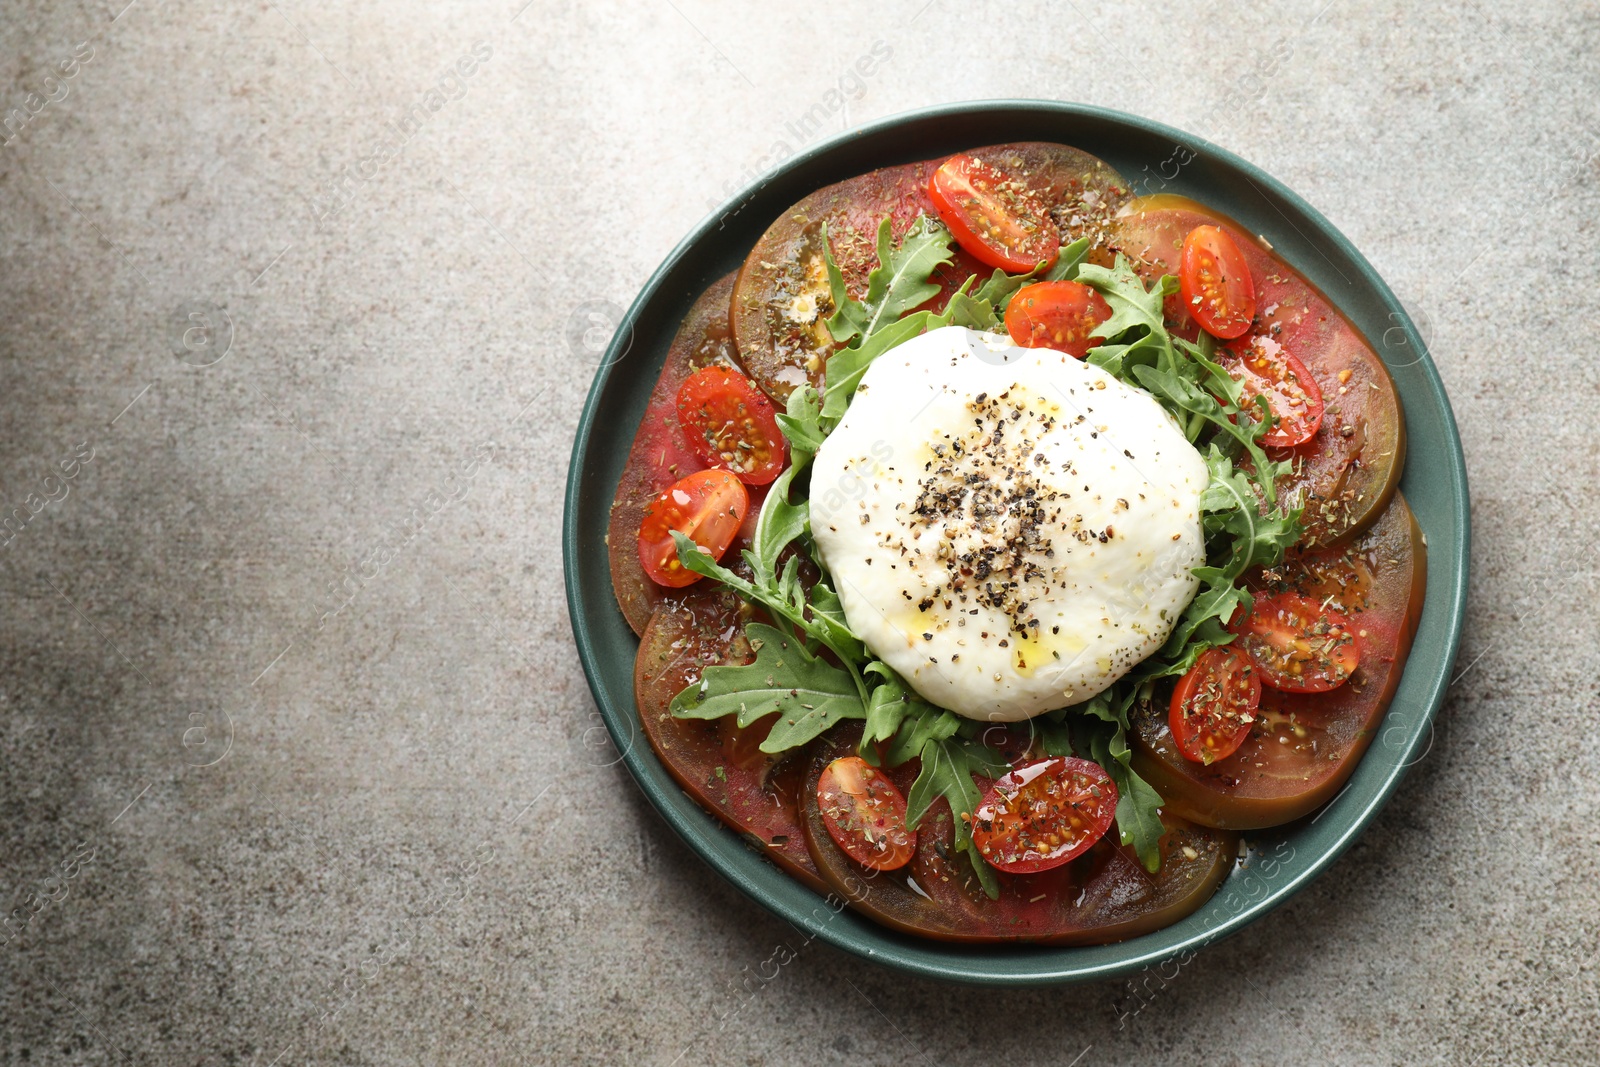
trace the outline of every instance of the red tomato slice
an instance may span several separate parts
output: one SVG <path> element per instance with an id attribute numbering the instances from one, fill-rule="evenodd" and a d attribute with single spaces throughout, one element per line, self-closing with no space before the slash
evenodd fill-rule
<path id="1" fill-rule="evenodd" d="M 738 532 L 749 506 L 749 495 L 743 484 L 729 472 L 722 470 L 707 470 L 694 473 L 672 484 L 646 508 L 638 536 L 640 561 L 647 575 L 658 584 L 675 588 L 689 586 L 702 577 L 681 565 L 671 533 L 675 531 L 686 534 L 715 559 L 720 560 Z"/>
<path id="2" fill-rule="evenodd" d="M 1345 613 L 1300 594 L 1287 592 L 1256 599 L 1252 611 L 1229 628 L 1239 635 L 1238 646 L 1247 653 L 1260 672 L 1262 683 L 1285 692 L 1325 692 L 1345 683 L 1360 663 L 1361 641 Z"/>
<path id="3" fill-rule="evenodd" d="M 986 265 L 1012 272 L 1024 272 L 1053 264 L 1059 253 L 1060 231 L 1038 198 L 1023 184 L 997 168 L 969 155 L 956 155 L 945 161 L 929 180 L 928 194 L 941 218 L 963 249 Z"/>
<path id="4" fill-rule="evenodd" d="M 906 827 L 906 802 L 899 790 L 884 774 L 856 755 L 834 759 L 820 775 L 817 785 L 817 799 L 820 813 L 831 838 L 854 861 L 867 868 L 884 871 L 898 869 L 910 861 L 916 847 L 916 834 Z"/>
<path id="5" fill-rule="evenodd" d="M 779 429 L 773 404 L 743 375 L 728 367 L 712 366 L 701 369 L 687 379 L 680 388 L 676 401 L 680 425 L 692 449 L 709 466 L 728 470 L 746 484 L 762 485 L 772 482 L 783 469 L 787 445 Z"/>
<path id="6" fill-rule="evenodd" d="M 1074 281 L 1055 281 L 1032 284 L 1020 289 L 1012 298 L 1005 311 L 1005 326 L 1012 340 L 1020 346 L 1052 348 L 1082 359 L 1096 343 L 1093 332 L 1112 315 L 1111 309 L 1102 297 L 1090 287 Z"/>
<path id="7" fill-rule="evenodd" d="M 1260 440 L 1267 447 L 1293 447 L 1311 440 L 1320 428 L 1325 408 L 1320 387 L 1311 373 L 1300 360 L 1269 335 L 1256 334 L 1234 340 L 1218 356 L 1219 364 L 1242 385 L 1244 403 L 1254 405 L 1256 396 L 1264 396 L 1277 422 Z"/>
<path id="8" fill-rule="evenodd" d="M 1218 647 L 1203 653 L 1175 687 L 1170 707 L 1170 728 L 1180 752 L 1186 759 L 1206 765 L 1232 755 L 1249 735 L 1261 697 L 1261 682 L 1248 657 L 1231 647 Z"/>
<path id="9" fill-rule="evenodd" d="M 1112 823 L 1118 795 L 1115 785 L 1101 767 L 1089 761 L 1071 757 L 1053 757 L 1017 766 L 991 784 L 973 818 L 973 839 L 983 857 L 998 870 L 1021 874 L 1034 873 L 1062 865 L 1087 850 L 1104 835 Z"/>
<path id="10" fill-rule="evenodd" d="M 1180 295 L 1184 306 L 1207 331 L 1220 338 L 1233 339 L 1245 333 L 1254 318 L 1256 309 L 1255 289 L 1245 258 L 1230 235 L 1219 226 L 1203 225 L 1191 230 L 1184 240 L 1179 271 Z"/>

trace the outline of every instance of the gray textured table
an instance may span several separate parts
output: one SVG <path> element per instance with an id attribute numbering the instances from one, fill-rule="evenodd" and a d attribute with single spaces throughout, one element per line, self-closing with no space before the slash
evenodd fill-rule
<path id="1" fill-rule="evenodd" d="M 9 1063 L 963 1063 L 1010 1057 L 1053 1063 L 1594 1063 L 1600 907 L 1594 521 L 1600 190 L 1600 23 L 1594 3 L 1463 10 L 1332 0 L 1234 14 L 1230 5 L 992 6 L 913 0 L 860 12 L 827 3 L 761 19 L 699 0 L 626 4 L 210 2 L 16 2 L 4 14 L 0 149 L 0 492 L 6 502 L 0 623 L 0 887 L 12 916 L 0 952 L 0 1061 Z M 561 480 L 590 369 L 580 358 L 585 300 L 626 304 L 662 256 L 712 205 L 778 157 L 854 123 L 936 101 L 1005 96 L 1086 100 L 1170 121 L 1237 151 L 1299 190 L 1362 248 L 1417 315 L 1456 404 L 1474 484 L 1474 596 L 1459 672 L 1431 748 L 1372 831 L 1305 894 L 1164 982 L 990 995 L 904 979 L 815 944 L 778 969 L 767 962 L 795 933 L 723 884 L 668 833 L 619 768 L 603 766 L 581 740 L 593 713 L 567 628 L 558 543 Z"/>

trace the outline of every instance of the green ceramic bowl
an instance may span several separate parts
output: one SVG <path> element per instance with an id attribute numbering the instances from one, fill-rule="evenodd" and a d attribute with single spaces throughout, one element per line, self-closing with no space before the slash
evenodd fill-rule
<path id="1" fill-rule="evenodd" d="M 1370 822 L 1424 749 L 1456 655 L 1464 612 L 1469 554 L 1468 492 L 1463 452 L 1441 380 L 1404 308 L 1368 262 L 1324 217 L 1270 175 L 1214 145 L 1159 123 L 1099 108 L 1043 101 L 994 101 L 941 106 L 881 121 L 832 139 L 785 162 L 700 224 L 658 268 L 623 320 L 591 388 L 573 446 L 564 517 L 565 578 L 575 639 L 600 714 L 628 769 L 669 824 L 711 866 L 762 905 L 810 935 L 886 966 L 923 976 L 984 984 L 1044 984 L 1104 980 L 1168 961 L 1182 962 L 1199 948 L 1265 915 L 1330 865 Z M 1127 942 L 1096 947 L 959 946 L 901 936 L 847 910 L 840 912 L 760 857 L 681 792 L 637 731 L 632 676 L 637 642 L 613 601 L 604 541 L 608 511 L 639 420 L 678 323 L 707 284 L 738 266 L 764 229 L 785 209 L 819 187 L 883 166 L 924 159 L 979 145 L 1028 140 L 1066 143 L 1102 157 L 1144 193 L 1182 193 L 1222 211 L 1262 235 L 1340 307 L 1386 359 L 1403 399 L 1410 445 L 1401 487 L 1429 540 L 1426 606 L 1403 679 L 1377 737 L 1344 791 L 1316 815 L 1290 826 L 1249 834 L 1252 858 L 1235 869 L 1207 905 L 1182 922 Z"/>

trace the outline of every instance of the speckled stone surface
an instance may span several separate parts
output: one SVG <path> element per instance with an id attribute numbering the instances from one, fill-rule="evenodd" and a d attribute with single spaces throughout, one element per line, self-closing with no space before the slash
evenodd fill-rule
<path id="1" fill-rule="evenodd" d="M 1337 0 L 1236 11 L 1233 5 L 812 4 L 781 15 L 694 0 L 619 3 L 213 2 L 18 2 L 0 19 L 0 494 L 13 517 L 0 550 L 0 890 L 11 915 L 0 950 L 0 1062 L 124 1064 L 663 1064 L 1143 1063 L 1576 1064 L 1595 1063 L 1600 905 L 1594 405 L 1600 390 L 1600 14 L 1593 4 L 1407 5 Z M 1428 753 L 1366 837 L 1304 894 L 1163 982 L 990 994 L 909 980 L 812 944 L 725 885 L 673 838 L 624 774 L 585 744 L 594 714 L 568 631 L 558 548 L 561 482 L 592 365 L 581 359 L 588 301 L 624 305 L 682 233 L 774 156 L 822 136 L 793 124 L 821 103 L 833 129 L 934 102 L 1003 95 L 1083 100 L 1168 120 L 1243 154 L 1294 187 L 1356 242 L 1417 314 L 1456 406 L 1470 466 L 1476 534 L 1471 611 L 1456 683 Z"/>

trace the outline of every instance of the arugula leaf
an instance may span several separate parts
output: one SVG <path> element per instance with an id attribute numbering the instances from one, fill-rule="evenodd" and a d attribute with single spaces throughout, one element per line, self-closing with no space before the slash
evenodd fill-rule
<path id="1" fill-rule="evenodd" d="M 815 388 L 808 384 L 791 392 L 784 412 L 776 413 L 776 420 L 790 447 L 791 467 L 803 468 L 814 458 L 828 432 L 822 425 L 822 402 Z"/>
<path id="2" fill-rule="evenodd" d="M 925 721 L 939 711 L 917 698 L 896 672 L 885 663 L 874 660 L 863 669 L 864 675 L 876 675 L 880 680 L 870 694 L 863 737 L 858 749 L 859 754 L 872 760 L 876 754 L 874 743 L 888 740 L 894 737 L 908 715 L 917 721 Z"/>
<path id="3" fill-rule="evenodd" d="M 858 687 L 863 704 L 866 700 L 865 686 L 854 666 L 865 658 L 865 650 L 859 638 L 835 615 L 809 611 L 803 588 L 793 578 L 799 559 L 792 558 L 784 576 L 774 580 L 752 582 L 722 566 L 684 533 L 672 531 L 679 561 L 689 570 L 713 579 L 738 593 L 751 603 L 764 608 L 787 621 L 796 629 L 829 648 L 856 674 Z"/>
<path id="4" fill-rule="evenodd" d="M 822 244 L 835 312 L 825 323 L 837 343 L 865 340 L 935 295 L 940 287 L 929 279 L 934 270 L 952 260 L 952 235 L 941 223 L 925 215 L 918 217 L 896 248 L 893 243 L 891 220 L 885 216 L 877 231 L 877 254 L 879 265 L 868 274 L 868 288 L 861 302 L 850 298 L 823 226 Z"/>
<path id="5" fill-rule="evenodd" d="M 1135 327 L 1142 327 L 1151 334 L 1166 335 L 1163 312 L 1165 296 L 1178 290 L 1177 277 L 1170 275 L 1163 276 L 1154 288 L 1147 291 L 1124 256 L 1118 254 L 1113 269 L 1086 263 L 1078 267 L 1076 279 L 1100 292 L 1112 310 L 1112 316 L 1099 326 L 1092 335 L 1112 339 Z"/>
<path id="6" fill-rule="evenodd" d="M 1138 692 L 1130 687 L 1115 687 L 1080 706 L 1087 723 L 1087 757 L 1098 764 L 1111 776 L 1119 792 L 1115 816 L 1121 843 L 1133 845 L 1142 863 L 1153 873 L 1159 869 L 1159 842 L 1166 830 L 1158 815 L 1163 802 L 1159 793 L 1132 770 L 1130 749 L 1126 740 L 1129 723 L 1129 709 Z"/>
<path id="7" fill-rule="evenodd" d="M 976 874 L 990 898 L 998 898 L 998 884 L 992 871 L 973 846 L 970 818 L 983 798 L 972 778 L 977 773 L 993 779 L 1010 769 L 998 752 L 975 741 L 955 736 L 943 738 L 930 737 L 920 748 L 921 768 L 907 795 L 907 826 L 914 828 L 936 799 L 943 797 L 950 806 L 956 850 L 967 852 Z"/>
<path id="8" fill-rule="evenodd" d="M 776 711 L 781 716 L 760 746 L 763 752 L 775 753 L 805 744 L 842 720 L 866 717 L 854 682 L 848 673 L 809 653 L 802 643 L 771 626 L 752 622 L 744 630 L 757 656 L 747 665 L 719 665 L 706 668 L 699 683 L 675 695 L 668 708 L 678 718 L 713 719 L 732 714 L 741 729 Z"/>
<path id="9" fill-rule="evenodd" d="M 1056 263 L 1039 280 L 1047 281 L 1068 280 L 1078 280 L 1080 265 L 1084 262 L 1090 247 L 1090 238 L 1081 237 L 1067 245 L 1062 246 Z"/>

